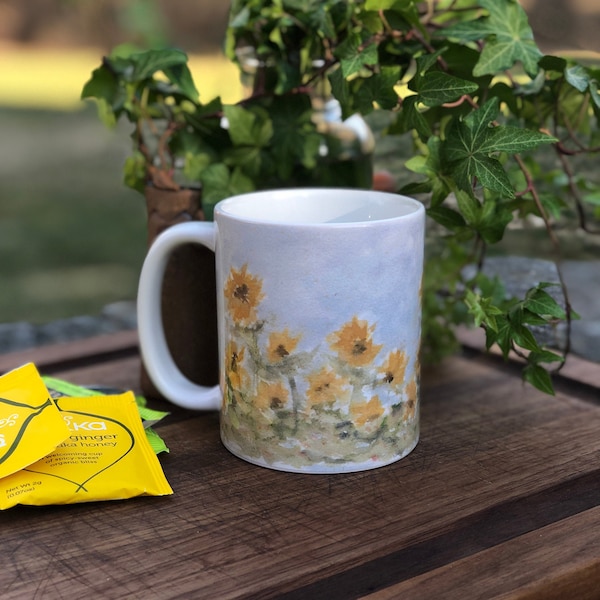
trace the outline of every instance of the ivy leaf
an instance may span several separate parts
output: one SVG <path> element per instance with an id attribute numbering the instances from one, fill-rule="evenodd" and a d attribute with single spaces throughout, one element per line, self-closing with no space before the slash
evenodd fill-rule
<path id="1" fill-rule="evenodd" d="M 113 100 L 119 89 L 118 80 L 106 66 L 102 65 L 93 71 L 91 77 L 84 85 L 81 95 L 81 99 L 92 98 L 104 99 L 111 105 Z"/>
<path id="2" fill-rule="evenodd" d="M 480 152 L 497 152 L 518 153 L 535 148 L 544 143 L 555 143 L 557 139 L 545 133 L 511 126 L 499 126 L 491 129 L 487 132 L 480 148 Z"/>
<path id="3" fill-rule="evenodd" d="M 576 65 L 569 68 L 565 69 L 565 77 L 569 84 L 582 93 L 589 91 L 592 100 L 597 108 L 600 108 L 600 95 L 598 92 L 598 83 L 599 75 L 598 71 L 594 71 L 581 65 Z"/>
<path id="4" fill-rule="evenodd" d="M 393 7 L 395 0 L 366 0 L 364 8 L 369 11 L 387 10 Z"/>
<path id="5" fill-rule="evenodd" d="M 482 141 L 487 131 L 491 126 L 492 121 L 496 120 L 499 110 L 499 98 L 493 97 L 485 103 L 477 110 L 470 113 L 465 119 L 465 121 L 471 131 L 472 137 L 478 141 Z"/>
<path id="6" fill-rule="evenodd" d="M 486 156 L 482 153 L 475 153 L 469 163 L 469 173 L 476 177 L 483 186 L 491 190 L 498 192 L 503 196 L 509 198 L 515 198 L 515 193 L 509 178 L 500 162 L 497 159 Z"/>
<path id="7" fill-rule="evenodd" d="M 378 61 L 378 56 L 377 45 L 373 43 L 368 43 L 364 48 L 363 46 L 366 42 L 360 34 L 355 34 L 347 37 L 337 48 L 335 52 L 336 57 L 340 59 L 342 74 L 347 78 L 359 72 L 365 65 L 376 65 Z"/>
<path id="8" fill-rule="evenodd" d="M 564 357 L 553 352 L 546 350 L 542 350 L 541 352 L 531 353 L 528 358 L 529 361 L 535 364 L 541 363 L 542 362 L 546 363 L 561 362 L 564 360 Z"/>
<path id="9" fill-rule="evenodd" d="M 505 315 L 501 315 L 496 318 L 497 328 L 495 331 L 490 328 L 486 328 L 486 349 L 489 350 L 495 343 L 501 349 L 504 359 L 507 359 L 511 349 L 511 340 L 512 342 L 510 324 Z"/>
<path id="10" fill-rule="evenodd" d="M 133 70 L 131 76 L 131 81 L 142 80 L 150 77 L 159 71 L 164 71 L 174 67 L 186 64 L 188 59 L 186 53 L 180 50 L 173 48 L 161 48 L 133 54 L 128 58 L 133 66 Z"/>
<path id="11" fill-rule="evenodd" d="M 470 194 L 459 190 L 456 194 L 457 202 L 461 213 L 469 225 L 477 225 L 480 220 L 482 209 L 480 202 Z"/>
<path id="12" fill-rule="evenodd" d="M 238 105 L 224 105 L 223 112 L 229 123 L 228 130 L 232 141 L 235 146 L 247 146 L 262 147 L 267 145 L 270 141 L 273 135 L 273 124 L 266 113 L 259 116 L 257 113 L 246 109 Z"/>
<path id="13" fill-rule="evenodd" d="M 425 142 L 432 137 L 432 132 L 429 124 L 417 106 L 418 102 L 418 95 L 411 95 L 404 99 L 402 105 L 402 110 L 398 115 L 396 122 L 390 127 L 390 134 L 403 133 L 413 130 L 417 132 L 422 142 Z"/>
<path id="14" fill-rule="evenodd" d="M 519 60 L 528 74 L 533 77 L 538 73 L 538 62 L 543 55 L 535 43 L 533 35 L 526 13 L 516 0 L 501 1 L 495 0 L 478 0 L 480 5 L 489 11 L 489 17 L 483 19 L 482 31 L 486 36 L 487 40 L 478 62 L 473 71 L 473 76 L 491 75 L 510 68 Z"/>
<path id="15" fill-rule="evenodd" d="M 317 132 L 311 117 L 312 113 L 311 99 L 305 94 L 296 94 L 285 97 L 279 97 L 277 102 L 266 106 L 273 123 L 273 135 L 270 147 L 270 151 L 280 179 L 284 181 L 289 178 L 294 167 L 299 162 L 307 168 L 312 168 L 316 163 L 321 137 Z"/>
<path id="16" fill-rule="evenodd" d="M 511 199 L 515 197 L 514 190 L 502 165 L 493 155 L 500 152 L 513 153 L 537 147 L 541 143 L 551 143 L 556 139 L 540 132 L 505 126 L 492 126 L 491 122 L 497 115 L 499 108 L 499 100 L 495 96 L 477 110 L 471 113 L 464 119 L 456 119 L 450 127 L 443 145 L 443 159 L 447 172 L 450 172 L 461 189 L 471 193 L 471 180 L 476 177 L 483 186 Z"/>
<path id="17" fill-rule="evenodd" d="M 503 238 L 506 228 L 513 218 L 513 214 L 507 207 L 503 206 L 492 200 L 487 198 L 484 202 L 480 221 L 477 228 L 479 233 L 485 242 L 492 244 L 499 242 Z"/>
<path id="18" fill-rule="evenodd" d="M 502 310 L 493 304 L 492 298 L 484 297 L 468 288 L 466 291 L 465 302 L 470 314 L 473 316 L 475 325 L 479 327 L 483 324 L 494 332 L 498 332 L 498 326 L 496 318 L 504 313 Z"/>
<path id="19" fill-rule="evenodd" d="M 103 65 L 93 71 L 90 80 L 84 85 L 81 95 L 81 100 L 94 98 L 98 104 L 98 115 L 106 127 L 113 127 L 116 125 L 117 119 L 124 109 L 127 98 L 126 92 L 123 86 L 120 86 L 118 80 L 108 68 Z"/>
<path id="20" fill-rule="evenodd" d="M 524 303 L 524 307 L 539 315 L 551 317 L 559 319 L 564 319 L 566 316 L 564 309 L 560 306 L 554 298 L 538 286 L 528 292 Z"/>
<path id="21" fill-rule="evenodd" d="M 519 322 L 510 322 L 510 334 L 518 346 L 527 350 L 535 352 L 541 351 L 540 346 L 531 332 L 526 326 Z"/>
<path id="22" fill-rule="evenodd" d="M 147 180 L 146 165 L 146 158 L 138 151 L 136 151 L 125 160 L 124 168 L 123 172 L 125 185 L 143 194 Z"/>
<path id="23" fill-rule="evenodd" d="M 588 89 L 589 81 L 589 76 L 586 70 L 583 66 L 579 65 L 574 66 L 566 69 L 565 72 L 565 77 L 568 82 L 579 91 L 583 93 Z"/>
<path id="24" fill-rule="evenodd" d="M 386 67 L 381 70 L 381 73 L 376 73 L 369 77 L 362 80 L 362 84 L 356 94 L 356 105 L 363 115 L 373 111 L 375 103 L 380 108 L 386 110 L 390 110 L 397 106 L 398 100 L 398 95 L 394 88 L 400 76 L 400 69 L 393 67 Z"/>
<path id="25" fill-rule="evenodd" d="M 474 93 L 479 88 L 476 83 L 461 79 L 440 71 L 430 71 L 418 79 L 416 86 L 422 102 L 431 107 L 454 101 L 466 94 Z"/>
<path id="26" fill-rule="evenodd" d="M 202 188 L 202 203 L 205 216 L 207 220 L 213 220 L 213 215 L 214 207 L 218 202 L 231 196 L 253 191 L 255 187 L 251 179 L 244 175 L 240 168 L 235 168 L 232 172 L 224 163 L 216 163 L 211 165 L 203 171 L 201 178 Z"/>
<path id="27" fill-rule="evenodd" d="M 333 96 L 339 102 L 342 109 L 342 115 L 347 118 L 352 112 L 352 95 L 347 81 L 343 74 L 341 69 L 336 69 L 328 74 L 328 78 Z"/>
<path id="28" fill-rule="evenodd" d="M 164 69 L 163 68 L 164 73 L 173 84 L 177 86 L 188 99 L 194 102 L 198 102 L 199 98 L 199 95 L 194 83 L 193 78 L 187 64 L 177 64 Z"/>
<path id="29" fill-rule="evenodd" d="M 189 152 L 185 154 L 184 175 L 191 181 L 200 181 L 204 171 L 212 162 L 214 160 L 209 153 L 195 153 Z"/>
<path id="30" fill-rule="evenodd" d="M 537 389 L 549 395 L 555 395 L 554 387 L 550 375 L 544 368 L 537 364 L 529 364 L 522 371 L 523 379 L 532 385 Z"/>
<path id="31" fill-rule="evenodd" d="M 427 215 L 448 229 L 455 231 L 464 227 L 465 227 L 466 223 L 462 215 L 457 211 L 446 206 L 438 206 L 427 209 Z"/>
<path id="32" fill-rule="evenodd" d="M 487 40 L 477 64 L 473 70 L 473 75 L 477 77 L 484 75 L 493 75 L 510 68 L 518 61 L 522 63 L 526 72 L 533 77 L 538 73 L 538 62 L 543 56 L 534 41 L 533 33 L 529 25 L 527 15 L 520 5 L 514 0 L 478 0 L 479 5 L 489 11 L 489 16 L 472 21 L 463 21 L 440 30 L 437 34 L 450 38 L 454 38 L 464 43 Z"/>

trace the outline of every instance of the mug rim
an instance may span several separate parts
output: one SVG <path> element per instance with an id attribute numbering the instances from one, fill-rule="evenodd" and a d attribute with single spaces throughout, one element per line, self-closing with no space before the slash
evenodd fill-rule
<path id="1" fill-rule="evenodd" d="M 240 222 L 267 225 L 276 225 L 288 227 L 317 227 L 321 228 L 360 227 L 407 220 L 424 216 L 425 210 L 424 204 L 415 198 L 396 193 L 369 189 L 336 187 L 295 187 L 291 188 L 279 188 L 267 190 L 260 190 L 238 194 L 219 201 L 214 208 L 215 221 L 218 216 Z M 231 204 L 244 204 L 253 200 L 275 196 L 277 201 L 284 201 L 291 197 L 307 196 L 314 197 L 324 194 L 341 193 L 348 194 L 349 192 L 357 196 L 370 196 L 391 203 L 401 201 L 403 206 L 411 206 L 410 211 L 382 218 L 374 218 L 334 222 L 326 221 L 271 219 L 267 219 L 260 216 L 251 216 L 228 211 L 227 206 Z"/>

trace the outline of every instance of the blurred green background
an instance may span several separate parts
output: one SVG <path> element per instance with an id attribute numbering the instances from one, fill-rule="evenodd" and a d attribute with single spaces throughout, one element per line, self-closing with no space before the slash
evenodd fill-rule
<path id="1" fill-rule="evenodd" d="M 143 197 L 122 185 L 121 166 L 131 147 L 127 123 L 110 132 L 97 119 L 95 106 L 78 101 L 81 88 L 103 55 L 120 42 L 130 41 L 145 46 L 168 43 L 181 47 L 191 56 L 191 68 L 202 97 L 208 99 L 220 93 L 226 101 L 234 101 L 241 93 L 236 70 L 223 59 L 220 49 L 225 30 L 229 3 L 223 0 L 0 0 L 0 323 L 18 322 L 43 323 L 56 319 L 99 312 L 107 303 L 135 298 L 139 271 L 146 249 L 146 217 Z M 598 0 L 521 0 L 530 15 L 537 41 L 543 48 L 568 49 L 573 53 L 599 49 L 596 32 L 600 8 Z"/>
<path id="2" fill-rule="evenodd" d="M 194 76 L 202 96 L 209 99 L 218 94 L 233 100 L 240 93 L 236 71 L 226 63 L 219 49 L 226 25 L 227 3 L 211 1 L 97 0 L 0 0 L 0 323 L 26 321 L 35 324 L 77 315 L 98 313 L 106 303 L 135 299 L 139 271 L 146 249 L 146 219 L 144 197 L 122 185 L 122 165 L 131 148 L 129 124 L 123 123 L 108 131 L 98 120 L 95 104 L 79 102 L 81 88 L 103 56 L 119 43 L 132 40 L 144 47 L 166 43 L 176 45 L 188 51 Z"/>

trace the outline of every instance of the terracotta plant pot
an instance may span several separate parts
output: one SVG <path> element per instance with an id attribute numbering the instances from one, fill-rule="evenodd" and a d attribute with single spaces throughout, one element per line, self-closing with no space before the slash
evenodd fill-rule
<path id="1" fill-rule="evenodd" d="M 218 384 L 218 360 L 215 273 L 214 253 L 198 245 L 190 245 L 180 247 L 171 257 L 166 270 L 162 291 L 162 317 L 165 335 L 172 357 L 183 374 L 196 383 L 209 386 Z M 148 219 L 148 248 L 160 233 L 172 225 L 193 220 L 204 220 L 201 204 L 201 193 L 192 189 L 168 190 L 147 186 L 145 191 Z M 162 397 L 149 378 L 143 364 L 141 374 L 141 388 L 145 396 L 158 398 Z"/>

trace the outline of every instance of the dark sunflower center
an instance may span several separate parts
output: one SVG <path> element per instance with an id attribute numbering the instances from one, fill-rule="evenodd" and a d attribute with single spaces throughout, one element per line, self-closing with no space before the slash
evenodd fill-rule
<path id="1" fill-rule="evenodd" d="M 283 344 L 279 344 L 275 351 L 275 354 L 281 358 L 283 358 L 289 355 L 289 353 Z"/>
<path id="2" fill-rule="evenodd" d="M 249 291 L 248 285 L 244 283 L 244 284 L 237 286 L 234 291 L 234 297 L 240 300 L 241 302 L 246 303 L 249 301 Z"/>
<path id="3" fill-rule="evenodd" d="M 360 340 L 355 340 L 353 345 L 352 354 L 356 356 L 362 354 L 367 351 L 367 347 L 366 342 L 364 339 L 358 339 Z"/>
<path id="4" fill-rule="evenodd" d="M 270 408 L 273 409 L 277 409 L 282 408 L 283 404 L 282 400 L 278 397 L 272 397 L 270 403 Z"/>

